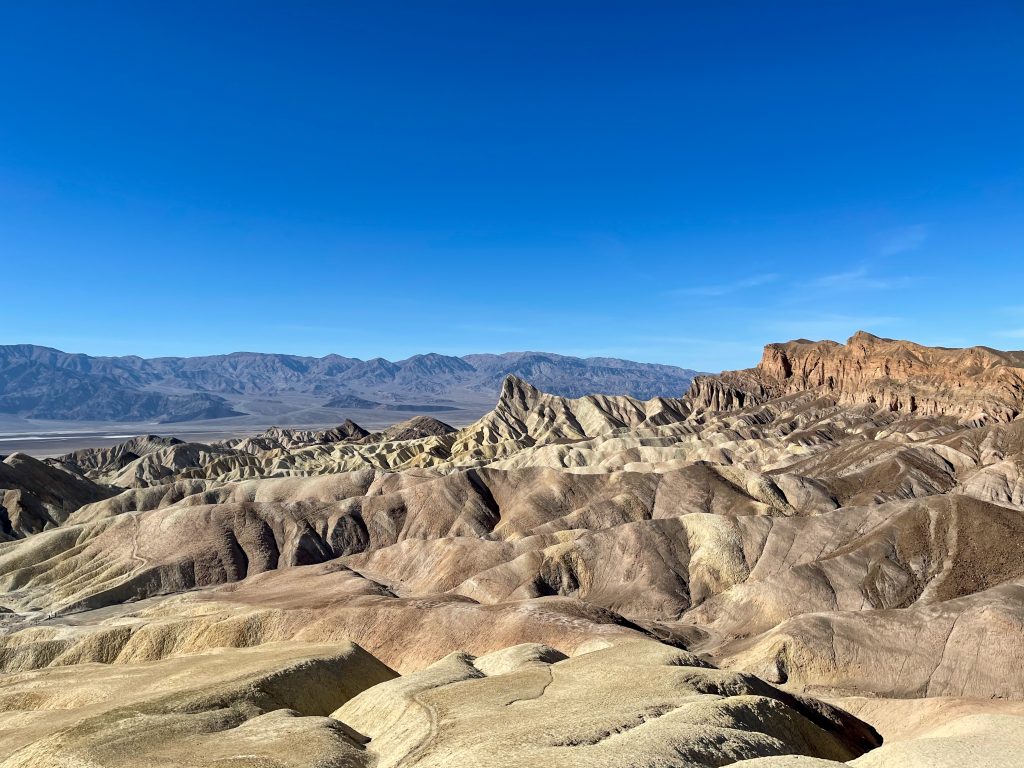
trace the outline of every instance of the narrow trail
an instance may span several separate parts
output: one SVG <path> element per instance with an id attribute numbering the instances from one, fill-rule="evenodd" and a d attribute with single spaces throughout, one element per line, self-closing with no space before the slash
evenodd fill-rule
<path id="1" fill-rule="evenodd" d="M 139 512 L 131 515 L 134 525 L 130 554 L 131 559 L 140 563 L 141 567 L 148 565 L 148 561 L 139 554 L 139 540 L 141 532 L 141 525 L 139 521 Z"/>

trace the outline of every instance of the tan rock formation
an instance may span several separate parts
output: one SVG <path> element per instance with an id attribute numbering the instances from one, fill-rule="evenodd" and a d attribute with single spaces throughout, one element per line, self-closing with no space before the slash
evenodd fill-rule
<path id="1" fill-rule="evenodd" d="M 368 436 L 352 424 L 328 431 L 284 430 L 208 445 L 145 437 L 105 451 L 83 451 L 47 463 L 11 456 L 0 467 L 10 531 L 0 546 L 0 752 L 16 750 L 4 765 L 127 765 L 141 753 L 152 765 L 623 765 L 877 766 L 1013 765 L 1024 715 L 1024 353 L 938 349 L 857 334 L 846 344 L 798 341 L 768 346 L 757 368 L 698 379 L 684 398 L 556 397 L 510 376 L 493 411 L 460 431 L 423 418 Z M 268 681 L 300 679 L 316 701 L 259 698 Z M 368 681 L 336 701 L 300 670 Z M 247 677 L 226 678 L 224 659 L 236 659 Z M 882 747 L 864 720 L 886 737 Z"/>

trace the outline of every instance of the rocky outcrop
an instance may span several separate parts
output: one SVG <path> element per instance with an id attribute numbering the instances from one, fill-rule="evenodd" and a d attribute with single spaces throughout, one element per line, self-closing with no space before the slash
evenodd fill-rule
<path id="1" fill-rule="evenodd" d="M 76 510 L 84 505 L 113 496 L 117 491 L 102 486 L 26 455 L 15 453 L 0 462 L 0 541 L 17 539 L 60 525 Z"/>
<path id="2" fill-rule="evenodd" d="M 453 460 L 461 463 L 480 458 L 491 460 L 509 455 L 524 447 L 532 447 L 557 442 L 568 442 L 633 430 L 643 427 L 682 422 L 688 412 L 682 400 L 658 398 L 642 402 L 634 398 L 594 395 L 571 399 L 543 393 L 529 383 L 510 375 L 504 381 L 497 405 L 492 412 L 456 434 L 450 453 Z"/>
<path id="3" fill-rule="evenodd" d="M 695 377 L 685 397 L 685 401 L 689 411 L 695 416 L 708 412 L 714 412 L 739 410 L 756 405 L 772 397 L 773 393 L 760 382 L 757 376 L 745 375 L 741 372 L 729 372 L 716 376 L 701 376 Z"/>
<path id="4" fill-rule="evenodd" d="M 693 394 L 695 404 L 734 409 L 746 407 L 751 401 L 815 391 L 844 405 L 866 405 L 900 413 L 928 416 L 953 416 L 970 425 L 990 421 L 1011 421 L 1024 412 L 1024 352 L 1001 352 L 983 347 L 952 349 L 926 347 L 909 342 L 881 338 L 859 331 L 843 345 L 830 341 L 813 342 L 802 340 L 767 345 L 757 368 L 720 376 L 717 381 L 700 380 Z"/>
<path id="5" fill-rule="evenodd" d="M 462 430 L 422 417 L 369 436 L 352 423 L 333 430 L 282 430 L 206 445 L 144 437 L 102 452 L 79 452 L 48 464 L 12 456 L 0 468 L 49 509 L 17 539 L 0 544 L 0 752 L 13 752 L 6 765 L 230 764 L 296 766 L 293 751 L 328 765 L 657 765 L 842 766 L 1013 765 L 1024 715 L 1024 419 L 1019 418 L 1019 353 L 934 349 L 857 334 L 846 344 L 799 341 L 768 346 L 757 368 L 698 379 L 685 398 L 561 397 L 509 376 L 492 411 Z M 378 675 L 377 685 L 346 688 L 346 663 L 333 652 Z M 823 699 L 845 702 L 887 738 Z M 227 684 L 227 666 L 245 669 L 244 685 Z M 367 376 L 398 375 L 380 360 Z M 424 369 L 444 369 L 444 360 L 421 360 Z"/>
<path id="6" fill-rule="evenodd" d="M 389 427 L 382 431 L 362 436 L 361 442 L 370 444 L 380 442 L 390 442 L 416 440 L 428 437 L 437 437 L 447 435 L 457 431 L 454 427 L 439 420 L 428 416 L 417 416 Z"/>
<path id="7" fill-rule="evenodd" d="M 176 438 L 153 435 L 143 435 L 108 448 L 91 448 L 78 450 L 55 459 L 47 460 L 47 463 L 57 465 L 83 475 L 101 476 L 112 471 L 117 471 L 140 457 L 162 449 L 182 444 L 183 441 Z"/>

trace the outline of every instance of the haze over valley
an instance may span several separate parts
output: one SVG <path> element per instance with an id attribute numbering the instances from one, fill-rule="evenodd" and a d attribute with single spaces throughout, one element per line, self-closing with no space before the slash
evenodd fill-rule
<path id="1" fill-rule="evenodd" d="M 318 358 L 278 354 L 245 353 L 189 358 L 91 357 L 28 344 L 0 346 L 0 455 L 18 450 L 37 455 L 54 455 L 82 447 L 112 444 L 125 436 L 157 430 L 165 434 L 210 440 L 250 433 L 269 426 L 327 427 L 350 418 L 372 428 L 384 427 L 407 415 L 431 414 L 457 425 L 470 423 L 491 408 L 506 375 L 521 376 L 558 395 L 575 396 L 592 393 L 624 394 L 642 398 L 682 395 L 696 371 L 609 358 L 581 358 L 537 352 L 451 356 L 424 354 L 393 362 L 378 357 L 367 361 L 335 355 Z"/>

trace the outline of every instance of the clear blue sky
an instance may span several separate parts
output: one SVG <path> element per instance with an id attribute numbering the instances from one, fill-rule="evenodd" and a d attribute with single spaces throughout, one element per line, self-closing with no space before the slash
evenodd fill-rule
<path id="1" fill-rule="evenodd" d="M 399 358 L 418 352 L 462 353 L 530 349 L 665 362 L 708 370 L 751 365 L 765 342 L 799 337 L 844 339 L 857 329 L 936 344 L 1024 348 L 1024 3 L 1007 2 L 418 2 L 36 2 L 0 3 L 0 343 L 31 342 L 95 354 L 187 355 L 245 350 Z"/>

